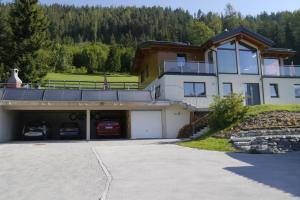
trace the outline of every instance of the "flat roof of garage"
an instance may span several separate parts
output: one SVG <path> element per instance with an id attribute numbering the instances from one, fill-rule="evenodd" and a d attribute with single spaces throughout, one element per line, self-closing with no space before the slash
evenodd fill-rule
<path id="1" fill-rule="evenodd" d="M 13 88 L 6 88 L 4 89 L 0 89 L 0 100 L 23 101 L 98 101 L 121 102 L 149 102 L 153 101 L 152 95 L 151 95 L 150 91 L 144 90 L 73 90 L 51 89 L 35 89 Z"/>

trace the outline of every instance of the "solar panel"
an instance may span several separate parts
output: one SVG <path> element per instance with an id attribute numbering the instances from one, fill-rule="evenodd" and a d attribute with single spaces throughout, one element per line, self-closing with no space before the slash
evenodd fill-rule
<path id="1" fill-rule="evenodd" d="M 138 91 L 133 90 L 130 90 L 126 91 L 118 91 L 118 93 L 119 101 L 130 102 L 147 102 L 152 101 L 151 95 L 149 91 L 144 90 Z"/>
<path id="2" fill-rule="evenodd" d="M 106 91 L 100 90 L 83 90 L 82 93 L 82 101 L 117 101 L 117 91 L 110 90 Z"/>
<path id="3" fill-rule="evenodd" d="M 46 101 L 80 101 L 81 99 L 81 90 L 45 90 L 44 96 L 43 100 Z"/>
<path id="4" fill-rule="evenodd" d="M 18 89 L 6 88 L 3 96 L 3 100 L 23 100 L 27 101 L 28 100 L 37 101 L 42 100 L 42 97 L 44 90 L 36 89 Z"/>

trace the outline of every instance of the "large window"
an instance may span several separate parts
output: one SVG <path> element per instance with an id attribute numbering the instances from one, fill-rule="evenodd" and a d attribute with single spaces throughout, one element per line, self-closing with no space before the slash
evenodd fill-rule
<path id="1" fill-rule="evenodd" d="M 232 93 L 232 83 L 223 83 L 223 96 L 230 96 Z"/>
<path id="2" fill-rule="evenodd" d="M 233 42 L 226 43 L 218 47 L 217 52 L 218 70 L 219 73 L 227 73 L 225 74 L 237 73 L 237 69 L 236 52 L 236 48 L 235 41 L 231 41 Z"/>
<path id="3" fill-rule="evenodd" d="M 296 98 L 300 98 L 300 85 L 299 84 L 295 84 L 294 87 L 295 96 Z"/>
<path id="4" fill-rule="evenodd" d="M 264 58 L 264 66 L 263 71 L 264 75 L 271 75 L 276 76 L 280 75 L 280 66 L 279 59 L 277 58 Z"/>
<path id="5" fill-rule="evenodd" d="M 270 84 L 270 94 L 272 95 L 269 95 L 273 98 L 278 98 L 279 97 L 278 84 Z"/>
<path id="6" fill-rule="evenodd" d="M 184 96 L 187 97 L 201 97 L 206 96 L 206 92 L 205 83 L 203 82 L 185 82 L 184 85 Z"/>
<path id="7" fill-rule="evenodd" d="M 239 51 L 240 69 L 240 73 L 243 74 L 259 74 L 258 67 L 258 61 L 257 50 L 241 42 L 239 42 Z"/>

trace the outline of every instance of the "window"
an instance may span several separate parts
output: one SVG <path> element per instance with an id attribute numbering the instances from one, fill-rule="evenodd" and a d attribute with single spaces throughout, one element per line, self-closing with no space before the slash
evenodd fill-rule
<path id="1" fill-rule="evenodd" d="M 272 98 L 278 98 L 279 97 L 278 86 L 277 84 L 270 84 L 270 93 Z"/>
<path id="2" fill-rule="evenodd" d="M 223 83 L 223 96 L 230 96 L 232 93 L 232 83 Z"/>
<path id="3" fill-rule="evenodd" d="M 176 59 L 177 61 L 177 66 L 184 66 L 186 63 L 186 59 L 187 61 L 186 56 L 185 54 L 178 54 Z"/>
<path id="4" fill-rule="evenodd" d="M 277 58 L 264 58 L 264 67 L 263 69 L 264 75 L 271 75 L 275 76 L 280 75 L 280 66 L 279 59 Z"/>
<path id="5" fill-rule="evenodd" d="M 143 83 L 145 79 L 145 74 L 143 70 L 140 74 L 141 83 Z"/>
<path id="6" fill-rule="evenodd" d="M 158 99 L 160 96 L 160 86 L 156 86 L 155 91 L 155 99 Z"/>
<path id="7" fill-rule="evenodd" d="M 299 84 L 295 84 L 294 87 L 295 96 L 296 98 L 300 98 L 300 85 Z"/>
<path id="8" fill-rule="evenodd" d="M 205 83 L 203 82 L 199 83 L 191 82 L 185 82 L 184 85 L 184 96 L 187 97 L 201 97 L 206 96 L 206 92 Z"/>
<path id="9" fill-rule="evenodd" d="M 237 69 L 236 52 L 236 48 L 235 41 L 231 41 L 233 42 L 226 43 L 218 47 L 217 52 L 218 70 L 219 73 L 227 73 L 225 74 L 237 73 Z"/>
<path id="10" fill-rule="evenodd" d="M 258 67 L 258 60 L 257 51 L 256 49 L 245 44 L 241 42 L 239 42 L 239 54 L 240 66 L 240 70 L 241 74 L 259 74 Z"/>

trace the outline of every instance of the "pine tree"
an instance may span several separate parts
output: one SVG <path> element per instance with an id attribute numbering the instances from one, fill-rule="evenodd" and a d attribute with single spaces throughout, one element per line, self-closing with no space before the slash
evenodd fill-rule
<path id="1" fill-rule="evenodd" d="M 42 9 L 38 4 L 38 0 L 15 0 L 15 1 L 10 12 L 9 21 L 11 29 L 11 49 L 12 49 L 10 62 L 11 66 L 20 69 L 20 75 L 21 79 L 26 82 L 32 82 L 40 80 L 48 72 L 44 64 L 36 62 L 39 50 L 47 44 L 47 37 L 48 21 Z"/>
<path id="2" fill-rule="evenodd" d="M 106 65 L 105 67 L 106 71 L 120 71 L 121 68 L 120 55 L 118 51 L 117 47 L 114 43 L 113 45 L 111 45 L 109 52 L 108 57 L 106 61 Z"/>

